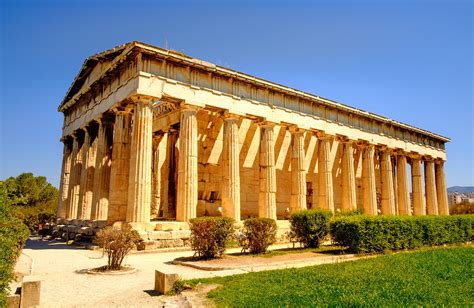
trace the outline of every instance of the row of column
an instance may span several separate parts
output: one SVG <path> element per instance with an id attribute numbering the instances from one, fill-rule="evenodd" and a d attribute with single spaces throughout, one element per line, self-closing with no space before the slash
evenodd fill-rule
<path id="1" fill-rule="evenodd" d="M 115 111 L 115 120 L 112 127 L 112 121 L 105 118 L 65 139 L 65 144 L 62 168 L 61 195 L 58 211 L 58 217 L 135 222 L 149 222 L 151 205 L 159 200 L 159 193 L 156 189 L 160 179 L 155 165 L 158 157 L 157 146 L 153 147 L 153 120 L 152 103 L 147 101 L 134 101 L 127 109 Z M 198 198 L 198 138 L 197 109 L 187 105 L 181 109 L 179 140 L 176 219 L 185 222 L 195 217 Z M 342 210 L 362 208 L 367 215 L 378 215 L 378 208 L 375 157 L 375 146 L 370 144 L 359 144 L 362 151 L 362 176 L 363 204 L 358 206 L 353 152 L 354 142 L 346 138 L 338 137 L 343 146 L 342 163 Z M 389 149 L 378 147 L 380 168 L 381 214 L 411 215 L 411 207 L 406 154 L 396 153 Z M 448 214 L 448 207 L 443 162 L 424 158 L 426 199 L 424 195 L 421 171 L 422 157 L 412 155 L 410 159 L 414 215 L 424 215 Z M 224 122 L 222 172 L 222 214 L 240 221 L 240 179 L 238 117 L 226 114 L 223 118 Z M 258 216 L 276 219 L 276 199 L 277 185 L 276 180 L 274 123 L 263 121 L 260 125 L 261 132 L 260 149 L 260 172 L 258 208 Z M 291 211 L 298 211 L 306 208 L 307 197 L 304 140 L 304 130 L 290 126 L 291 138 Z M 331 154 L 331 141 L 336 138 L 318 130 L 319 147 L 318 151 L 317 194 L 313 206 L 334 211 L 334 193 Z M 152 170 L 156 173 L 152 183 Z M 112 140 L 107 136 L 113 132 Z"/>

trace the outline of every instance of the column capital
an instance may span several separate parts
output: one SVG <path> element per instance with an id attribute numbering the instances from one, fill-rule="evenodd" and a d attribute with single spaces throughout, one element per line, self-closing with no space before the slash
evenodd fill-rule
<path id="1" fill-rule="evenodd" d="M 189 113 L 189 112 L 193 113 L 197 113 L 202 107 L 197 106 L 182 102 L 182 103 L 179 104 L 180 108 L 180 111 L 183 113 Z"/>
<path id="2" fill-rule="evenodd" d="M 327 134 L 326 132 L 321 130 L 316 130 L 318 131 L 314 131 L 313 133 L 318 139 L 323 140 L 328 140 L 333 138 L 335 136 Z"/>
<path id="3" fill-rule="evenodd" d="M 422 157 L 423 156 L 416 152 L 411 152 L 406 155 L 412 160 L 420 160 Z"/>
<path id="4" fill-rule="evenodd" d="M 138 104 L 147 104 L 152 105 L 157 101 L 160 99 L 154 97 L 143 95 L 137 95 L 135 96 L 130 97 L 127 99 L 127 103 Z"/>
<path id="5" fill-rule="evenodd" d="M 287 129 L 293 134 L 297 134 L 301 133 L 301 134 L 305 132 L 306 130 L 297 126 L 298 125 L 290 125 L 286 127 L 288 128 Z"/>
<path id="6" fill-rule="evenodd" d="M 336 135 L 335 140 L 341 143 L 346 143 L 351 144 L 356 142 L 357 141 L 349 138 L 349 137 L 342 135 Z"/>
<path id="7" fill-rule="evenodd" d="M 443 165 L 446 161 L 440 158 L 437 158 L 434 160 L 435 164 L 439 165 Z"/>
<path id="8" fill-rule="evenodd" d="M 270 121 L 264 120 L 265 119 L 256 121 L 256 123 L 259 127 L 266 128 L 272 128 L 279 124 L 278 123 Z"/>
<path id="9" fill-rule="evenodd" d="M 426 155 L 422 157 L 424 161 L 429 162 L 435 162 L 435 158 L 433 158 L 433 157 L 429 155 Z"/>
<path id="10" fill-rule="evenodd" d="M 230 122 L 235 121 L 239 121 L 241 117 L 240 115 L 232 113 L 227 110 L 224 111 L 220 113 L 220 117 L 225 121 L 229 121 Z"/>

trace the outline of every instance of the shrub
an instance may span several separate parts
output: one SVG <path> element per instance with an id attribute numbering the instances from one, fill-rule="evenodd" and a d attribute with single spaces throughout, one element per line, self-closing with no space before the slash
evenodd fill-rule
<path id="1" fill-rule="evenodd" d="M 234 232 L 234 222 L 231 218 L 223 217 L 198 217 L 200 218 L 191 219 L 189 223 L 191 232 L 190 243 L 191 241 L 191 247 L 200 258 L 208 259 L 211 258 L 217 258 L 221 257 L 225 250 L 227 244 L 231 239 Z"/>
<path id="2" fill-rule="evenodd" d="M 362 216 L 341 217 L 333 220 L 330 224 L 330 230 L 332 238 L 337 244 L 348 247 L 355 252 L 379 252 L 387 250 L 409 249 L 419 247 L 424 245 L 429 246 L 467 242 L 474 240 L 474 215 L 436 216 L 417 216 L 413 217 L 393 216 L 381 216 L 371 217 L 362 215 Z"/>
<path id="3" fill-rule="evenodd" d="M 268 218 L 252 218 L 244 220 L 243 235 L 247 239 L 247 243 L 250 253 L 254 254 L 261 253 L 265 253 L 268 247 L 276 241 L 277 225 L 275 220 Z"/>
<path id="4" fill-rule="evenodd" d="M 137 245 L 140 240 L 139 234 L 128 225 L 126 225 L 120 228 L 107 227 L 97 232 L 97 241 L 99 245 L 103 248 L 108 257 L 108 262 L 106 270 L 117 270 L 121 269 L 122 262 L 126 255 Z"/>
<path id="5" fill-rule="evenodd" d="M 0 307 L 6 306 L 6 298 L 10 281 L 13 277 L 13 271 L 16 260 L 18 257 L 25 242 L 29 235 L 29 230 L 22 222 L 13 215 L 11 207 L 4 204 L 0 197 Z"/>
<path id="6" fill-rule="evenodd" d="M 329 221 L 333 214 L 329 211 L 319 210 L 306 210 L 294 213 L 290 217 L 290 230 L 295 235 L 296 239 L 306 247 L 316 248 L 319 247 L 322 241 L 327 235 L 329 231 Z"/>
<path id="7" fill-rule="evenodd" d="M 365 212 L 361 209 L 357 209 L 355 210 L 343 210 L 339 211 L 339 210 L 335 212 L 334 216 L 338 217 L 343 216 L 352 216 L 363 215 L 364 213 Z"/>

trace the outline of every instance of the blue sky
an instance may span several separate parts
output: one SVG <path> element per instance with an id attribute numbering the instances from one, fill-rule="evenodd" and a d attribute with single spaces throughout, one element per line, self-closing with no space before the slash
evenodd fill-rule
<path id="1" fill-rule="evenodd" d="M 1 31 L 0 82 L 0 180 L 26 171 L 45 176 L 54 184 L 58 186 L 62 153 L 61 134 L 62 116 L 56 109 L 86 57 L 126 42 L 136 40 L 181 51 L 192 56 L 280 83 L 395 119 L 452 138 L 447 147 L 448 160 L 446 167 L 447 185 L 474 185 L 473 30 L 474 1 L 412 0 L 408 1 L 182 1 L 47 1 L 0 0 Z"/>

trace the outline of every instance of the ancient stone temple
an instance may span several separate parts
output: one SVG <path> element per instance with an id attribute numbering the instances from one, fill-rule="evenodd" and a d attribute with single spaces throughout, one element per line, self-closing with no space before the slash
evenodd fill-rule
<path id="1" fill-rule="evenodd" d="M 448 215 L 448 206 L 444 170 L 446 137 L 333 101 L 187 56 L 181 53 L 137 42 L 132 42 L 90 57 L 86 60 L 59 107 L 64 116 L 62 139 L 64 147 L 58 216 L 65 219 L 102 220 L 109 223 L 128 222 L 140 230 L 158 221 L 187 221 L 194 217 L 223 215 L 239 220 L 251 217 L 268 217 L 283 220 L 292 212 L 308 208 L 320 208 L 336 211 L 361 209 L 368 215 Z"/>

